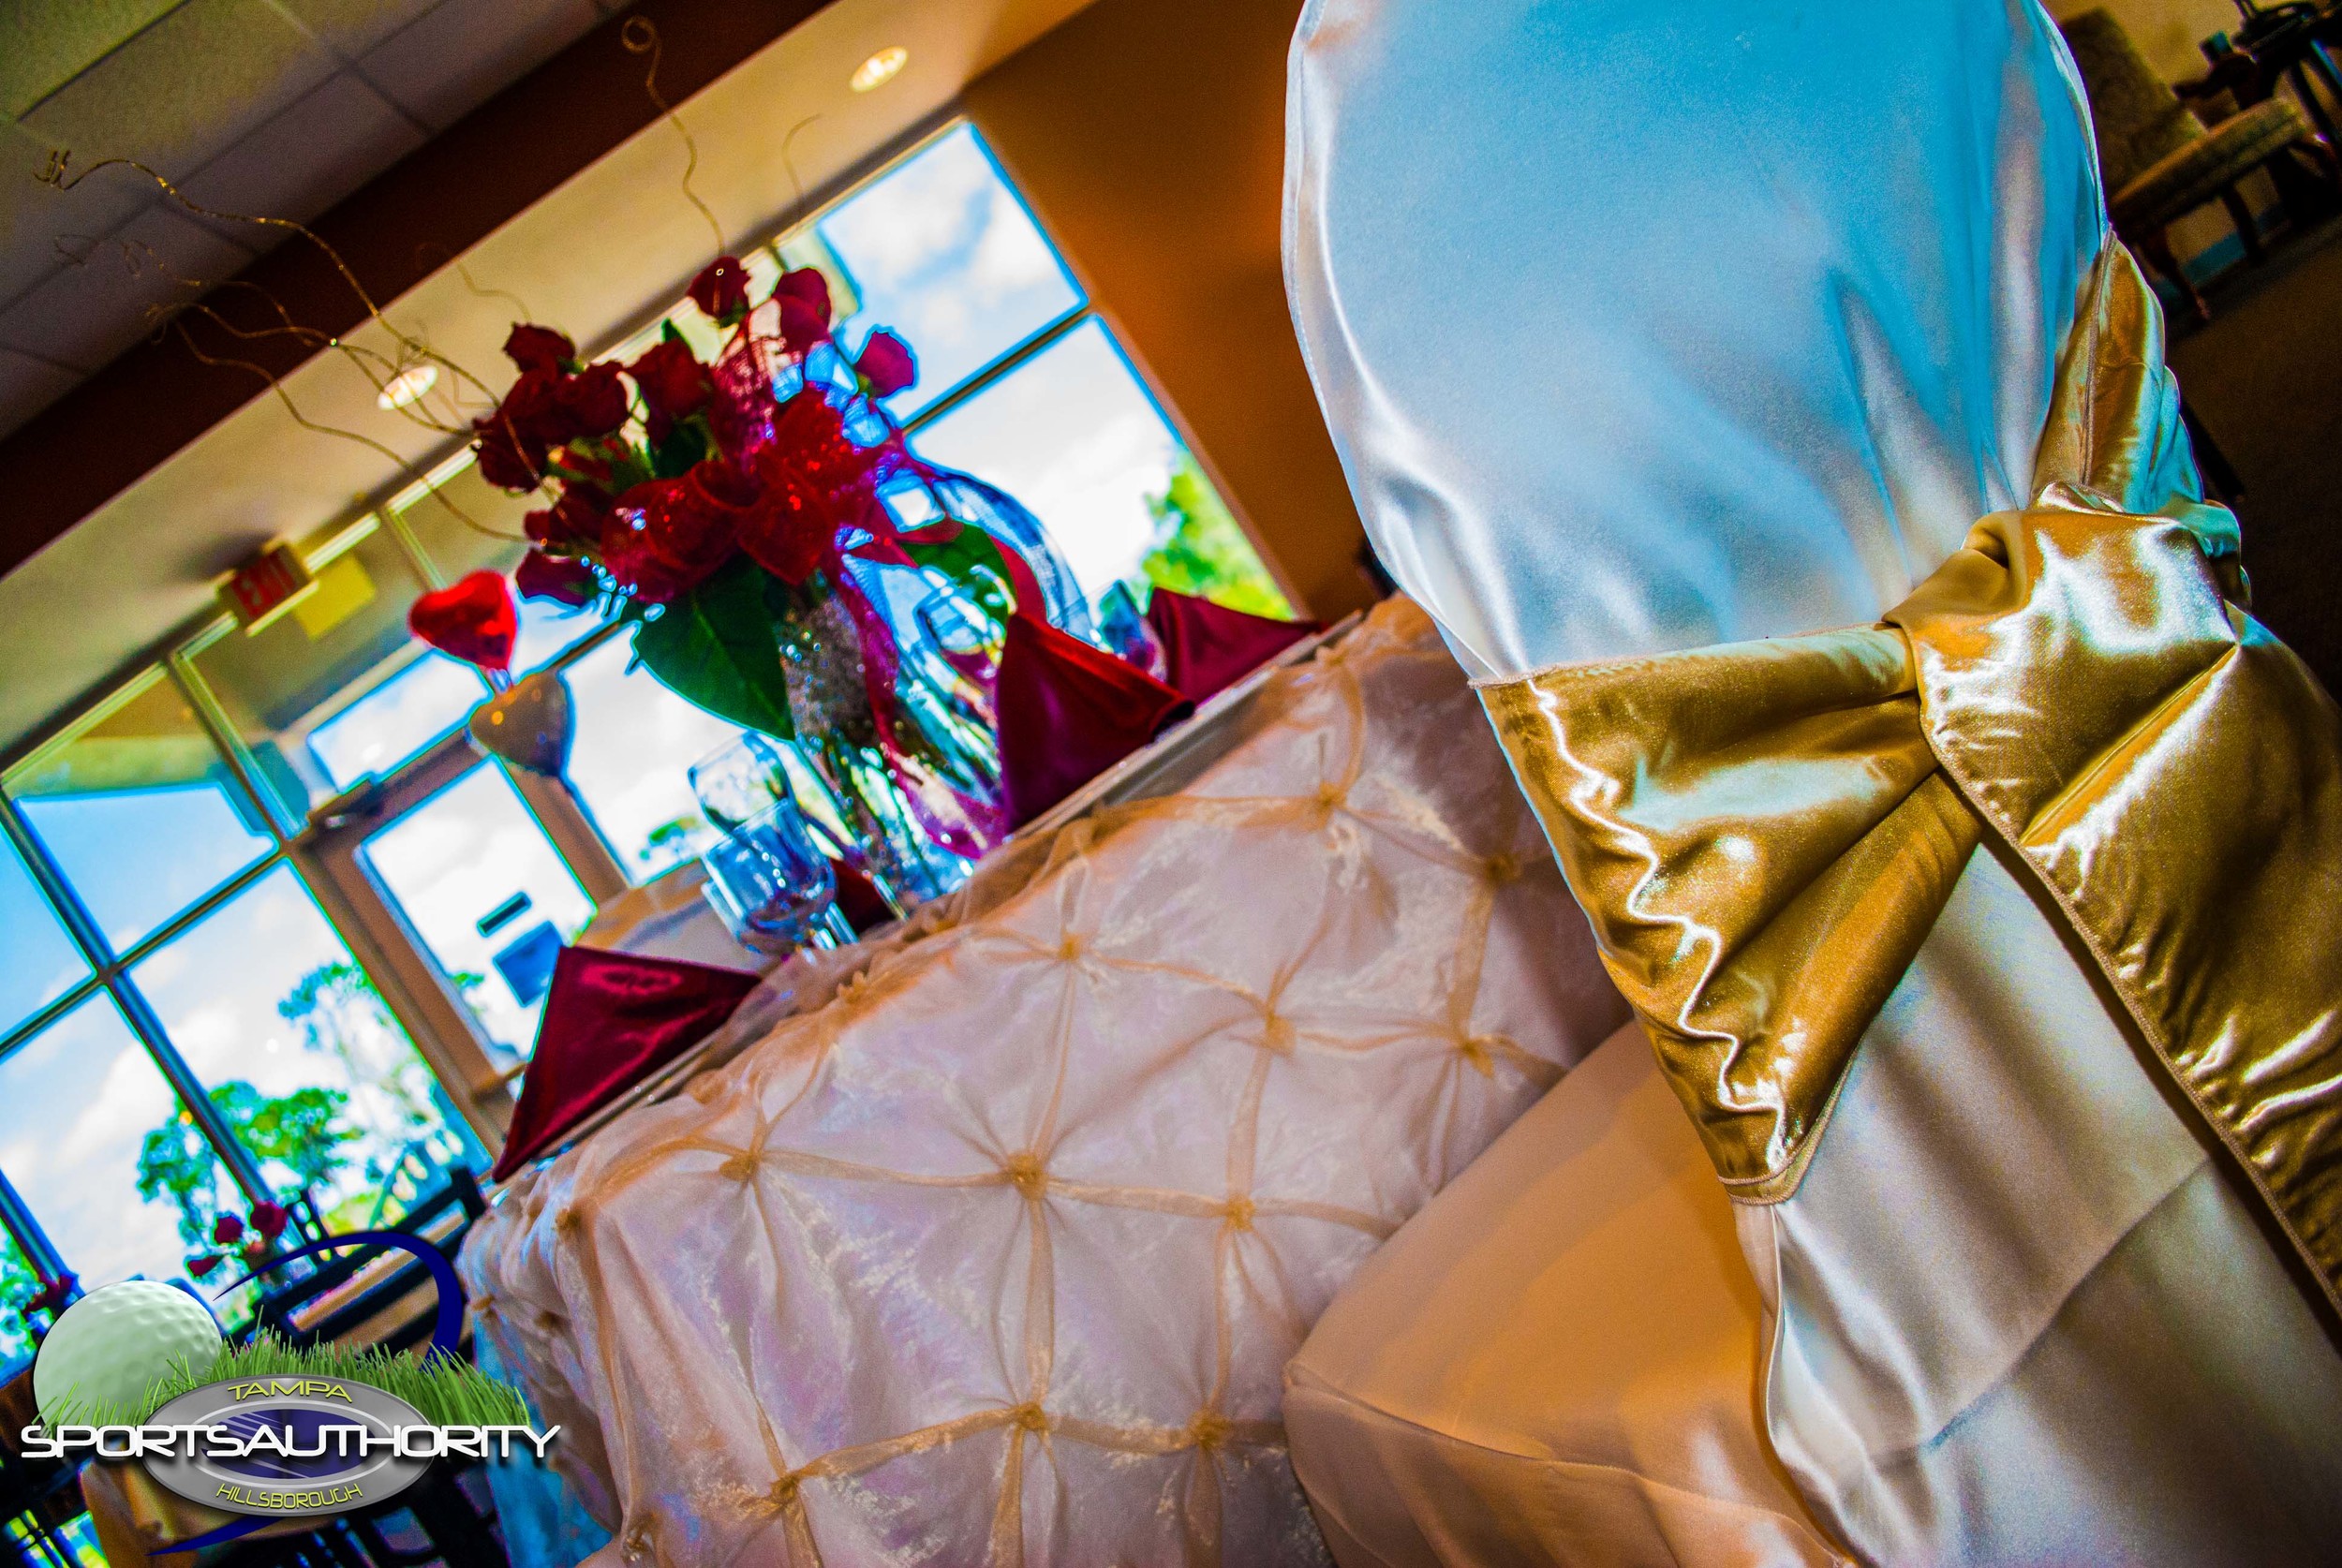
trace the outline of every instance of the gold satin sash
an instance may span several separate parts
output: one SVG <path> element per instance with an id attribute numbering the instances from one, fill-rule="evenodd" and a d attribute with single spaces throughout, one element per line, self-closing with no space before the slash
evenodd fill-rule
<path id="1" fill-rule="evenodd" d="M 2240 1161 L 2270 1211 L 2342 1308 L 2342 715 L 2300 661 L 2245 614 L 2233 517 L 2203 502 L 2149 509 L 2178 426 L 2153 299 L 2130 257 L 2111 242 L 2068 343 L 2037 465 L 2034 508 L 1983 519 L 1954 555 L 1878 626 L 1548 671 L 1482 688 L 1483 699 L 1620 986 L 1639 1014 L 1727 1190 L 1742 1202 L 1776 1202 L 1796 1191 L 1862 1034 L 1917 953 L 1987 826 L 2012 847 L 2058 907 L 2156 1057 Z"/>

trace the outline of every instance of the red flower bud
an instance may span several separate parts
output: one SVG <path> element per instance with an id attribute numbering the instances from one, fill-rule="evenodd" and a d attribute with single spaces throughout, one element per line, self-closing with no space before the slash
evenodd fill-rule
<path id="1" fill-rule="evenodd" d="M 803 301 L 795 298 L 783 298 L 778 302 L 780 333 L 788 350 L 802 355 L 828 336 L 829 325 L 826 316 Z"/>
<path id="2" fill-rule="evenodd" d="M 674 422 L 686 418 L 707 407 L 714 391 L 711 372 L 694 357 L 686 344 L 671 340 L 659 342 L 626 368 L 642 392 L 648 413 L 649 435 L 654 444 L 664 444 Z"/>
<path id="3" fill-rule="evenodd" d="M 565 362 L 575 362 L 576 350 L 573 342 L 561 333 L 540 325 L 516 323 L 503 345 L 503 353 L 524 371 L 536 370 L 557 372 L 563 369 Z"/>
<path id="4" fill-rule="evenodd" d="M 561 381 L 553 393 L 554 407 L 557 410 L 559 434 L 552 438 L 558 441 L 589 440 L 614 432 L 627 421 L 629 400 L 617 362 L 602 362 Z"/>
<path id="5" fill-rule="evenodd" d="M 222 1260 L 222 1254 L 213 1253 L 190 1260 L 187 1266 L 190 1275 L 199 1280 L 206 1278 L 217 1268 Z"/>
<path id="6" fill-rule="evenodd" d="M 776 285 L 775 298 L 780 300 L 794 299 L 804 303 L 819 316 L 825 327 L 834 314 L 831 295 L 826 277 L 816 268 L 805 267 L 785 272 Z"/>
<path id="7" fill-rule="evenodd" d="M 481 476 L 487 482 L 510 492 L 524 493 L 536 489 L 541 481 L 549 455 L 544 443 L 523 437 L 501 413 L 474 423 L 478 437 L 475 444 Z"/>
<path id="8" fill-rule="evenodd" d="M 527 553 L 513 573 L 513 585 L 523 598 L 551 600 L 575 608 L 591 603 L 600 590 L 600 581 L 589 566 L 574 558 L 550 555 L 533 549 Z"/>
<path id="9" fill-rule="evenodd" d="M 720 325 L 730 326 L 744 317 L 748 310 L 748 282 L 745 269 L 735 258 L 723 256 L 711 262 L 693 281 L 687 291 L 694 304 Z"/>
<path id="10" fill-rule="evenodd" d="M 873 333 L 866 343 L 856 362 L 856 369 L 875 397 L 887 397 L 914 384 L 917 373 L 915 358 L 908 345 L 891 331 L 881 330 Z"/>
<path id="11" fill-rule="evenodd" d="M 255 1206 L 252 1212 L 252 1222 L 262 1237 L 272 1241 L 286 1230 L 289 1220 L 289 1210 L 276 1203 L 265 1201 Z M 482 576 L 494 576 L 488 573 L 475 573 L 467 583 Z M 500 588 L 502 580 L 497 580 Z"/>
<path id="12" fill-rule="evenodd" d="M 217 1218 L 212 1230 L 212 1235 L 215 1242 L 223 1245 L 234 1244 L 243 1235 L 245 1227 L 242 1218 L 232 1213 L 224 1213 Z"/>

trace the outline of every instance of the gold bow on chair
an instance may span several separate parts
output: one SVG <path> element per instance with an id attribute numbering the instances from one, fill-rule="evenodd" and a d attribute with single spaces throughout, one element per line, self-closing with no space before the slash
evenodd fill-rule
<path id="1" fill-rule="evenodd" d="M 1880 626 L 1541 672 L 1483 688 L 1483 698 L 1620 985 L 1641 1017 L 1727 1187 L 1741 1201 L 1776 1202 L 1796 1191 L 1863 1033 L 1908 967 L 1987 827 L 2009 845 L 2056 905 L 2155 1056 L 2231 1152 L 2337 1306 L 2342 1308 L 2342 716 L 2301 662 L 2245 613 L 2234 520 L 2224 509 L 2187 501 L 2151 512 L 2178 428 L 2153 299 L 2129 255 L 2110 243 L 2061 364 L 2030 510 L 1991 517 Z"/>

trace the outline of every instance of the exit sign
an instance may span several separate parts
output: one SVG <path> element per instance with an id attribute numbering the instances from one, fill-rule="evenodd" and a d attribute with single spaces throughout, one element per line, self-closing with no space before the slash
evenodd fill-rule
<path id="1" fill-rule="evenodd" d="M 317 583 L 297 552 L 289 545 L 277 543 L 239 568 L 219 589 L 221 600 L 247 634 L 257 632 L 314 591 Z"/>

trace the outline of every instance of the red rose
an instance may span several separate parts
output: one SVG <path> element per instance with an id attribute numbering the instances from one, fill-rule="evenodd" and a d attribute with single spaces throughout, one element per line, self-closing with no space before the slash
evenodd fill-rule
<path id="1" fill-rule="evenodd" d="M 579 482 L 568 482 L 553 508 L 531 510 L 523 519 L 524 532 L 532 542 L 542 547 L 567 547 L 595 541 L 600 536 L 610 507 L 609 497 L 594 486 Z"/>
<path id="2" fill-rule="evenodd" d="M 773 439 L 757 453 L 757 475 L 764 490 L 760 503 L 740 525 L 740 546 L 759 564 L 786 582 L 799 584 L 836 549 L 841 533 L 867 525 L 877 503 L 878 450 L 859 447 L 845 433 L 842 415 L 815 389 L 792 397 L 774 422 Z"/>
<path id="3" fill-rule="evenodd" d="M 480 472 L 484 481 L 503 490 L 525 493 L 535 489 L 541 484 L 548 456 L 544 444 L 521 437 L 501 413 L 474 423 Z"/>
<path id="4" fill-rule="evenodd" d="M 288 1225 L 290 1217 L 285 1207 L 274 1202 L 264 1201 L 253 1206 L 252 1223 L 264 1238 L 272 1241 L 283 1233 Z"/>
<path id="5" fill-rule="evenodd" d="M 692 282 L 687 292 L 694 304 L 720 325 L 730 326 L 746 315 L 748 308 L 748 282 L 745 270 L 735 258 L 723 255 L 709 264 Z"/>
<path id="6" fill-rule="evenodd" d="M 618 498 L 602 533 L 599 554 L 604 567 L 620 585 L 646 602 L 664 603 L 695 586 L 731 557 L 737 544 L 742 515 L 756 503 L 755 484 L 719 459 L 708 459 L 680 478 L 654 481 L 634 486 Z"/>
<path id="7" fill-rule="evenodd" d="M 781 300 L 794 299 L 804 303 L 818 315 L 825 327 L 830 322 L 833 311 L 830 290 L 825 275 L 814 267 L 793 269 L 783 274 L 775 288 L 775 298 Z"/>
<path id="8" fill-rule="evenodd" d="M 566 362 L 576 361 L 576 349 L 571 340 L 559 332 L 539 325 L 516 323 L 503 345 L 503 353 L 524 371 L 538 370 L 558 373 Z"/>
<path id="9" fill-rule="evenodd" d="M 664 445 L 674 422 L 704 409 L 713 394 L 714 385 L 711 374 L 684 343 L 669 340 L 655 345 L 626 368 L 642 392 L 647 409 L 649 436 L 654 445 Z"/>
<path id="10" fill-rule="evenodd" d="M 217 1218 L 212 1231 L 214 1242 L 223 1245 L 234 1244 L 242 1235 L 245 1229 L 244 1220 L 232 1213 L 224 1213 Z"/>
<path id="11" fill-rule="evenodd" d="M 916 361 L 908 345 L 891 331 L 882 330 L 873 333 L 866 342 L 855 366 L 873 395 L 883 398 L 908 388 L 916 381 Z"/>
<path id="12" fill-rule="evenodd" d="M 534 548 L 527 553 L 513 573 L 513 585 L 523 598 L 544 599 L 577 608 L 590 604 L 599 594 L 600 581 L 592 570 L 583 561 L 570 557 L 553 556 Z"/>
<path id="13" fill-rule="evenodd" d="M 558 441 L 589 440 L 608 435 L 625 423 L 629 409 L 629 397 L 616 362 L 602 362 L 559 382 L 553 399 L 563 433 Z"/>
<path id="14" fill-rule="evenodd" d="M 802 355 L 828 336 L 829 325 L 826 316 L 803 301 L 792 297 L 778 300 L 780 335 L 790 352 Z"/>

